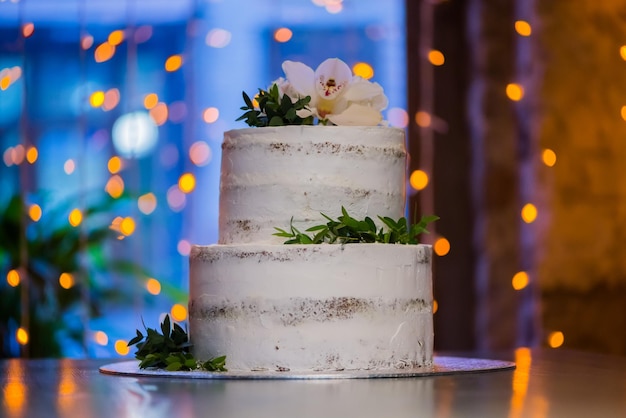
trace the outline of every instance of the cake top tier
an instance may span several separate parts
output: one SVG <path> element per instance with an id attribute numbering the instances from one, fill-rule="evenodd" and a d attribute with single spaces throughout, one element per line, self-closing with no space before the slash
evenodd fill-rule
<path id="1" fill-rule="evenodd" d="M 342 206 L 357 218 L 385 216 L 399 218 L 404 215 L 406 158 L 404 130 L 378 126 L 366 127 L 340 126 L 285 126 L 231 130 L 225 133 L 222 154 L 220 200 L 219 244 L 259 243 L 282 243 L 284 239 L 273 236 L 276 227 L 287 229 L 291 223 L 302 231 L 325 220 L 320 213 L 333 217 L 340 215 Z"/>

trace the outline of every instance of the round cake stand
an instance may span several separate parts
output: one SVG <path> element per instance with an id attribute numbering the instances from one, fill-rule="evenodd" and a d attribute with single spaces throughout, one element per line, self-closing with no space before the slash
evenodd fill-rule
<path id="1" fill-rule="evenodd" d="M 181 371 L 169 371 L 162 369 L 140 369 L 136 360 L 113 363 L 105 365 L 99 368 L 101 373 L 113 375 L 169 377 L 192 379 L 246 379 L 250 380 L 261 379 L 355 379 L 388 378 L 419 377 L 496 371 L 501 370 L 511 370 L 515 368 L 515 363 L 506 361 L 457 357 L 435 356 L 431 366 L 389 370 L 355 370 L 308 372 L 269 371 L 233 372 Z"/>

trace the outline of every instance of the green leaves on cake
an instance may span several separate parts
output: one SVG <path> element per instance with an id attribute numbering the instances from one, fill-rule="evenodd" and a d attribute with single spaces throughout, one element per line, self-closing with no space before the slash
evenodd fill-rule
<path id="1" fill-rule="evenodd" d="M 246 112 L 236 120 L 245 120 L 248 125 L 255 127 L 312 124 L 316 121 L 321 125 L 373 126 L 381 124 L 383 120 L 381 111 L 387 107 L 388 101 L 380 85 L 353 74 L 349 66 L 339 58 L 330 58 L 321 63 L 315 71 L 303 63 L 287 60 L 281 65 L 286 77 L 277 79 L 267 91 L 260 89 L 254 103 L 244 91 L 243 94 L 245 105 L 240 109 Z"/>
<path id="2" fill-rule="evenodd" d="M 288 238 L 283 244 L 318 244 L 327 243 L 332 244 L 365 243 L 410 244 L 419 244 L 418 239 L 419 234 L 428 233 L 427 225 L 439 219 L 436 215 L 422 216 L 418 223 L 409 225 L 405 217 L 395 220 L 388 217 L 378 217 L 386 227 L 378 229 L 373 220 L 369 216 L 362 220 L 358 220 L 350 216 L 346 209 L 342 206 L 342 215 L 335 220 L 324 214 L 320 214 L 329 222 L 308 228 L 305 232 L 314 233 L 310 235 L 301 232 L 291 224 L 289 231 L 275 227 L 277 232 L 272 235 Z"/>
<path id="3" fill-rule="evenodd" d="M 136 336 L 128 342 L 128 347 L 136 345 L 137 349 L 134 357 L 140 361 L 139 366 L 142 370 L 150 367 L 163 368 L 169 371 L 199 370 L 212 371 L 228 371 L 225 367 L 226 356 L 216 357 L 203 362 L 196 360 L 190 352 L 191 345 L 186 331 L 176 323 L 172 325 L 168 314 L 160 325 L 161 333 L 155 329 L 144 327 L 147 335 L 143 336 L 142 331 L 136 330 Z"/>
<path id="4" fill-rule="evenodd" d="M 247 111 L 236 120 L 244 120 L 250 126 L 255 127 L 274 126 L 297 125 L 312 125 L 314 117 L 310 115 L 302 118 L 298 113 L 306 109 L 306 105 L 310 102 L 310 97 L 306 97 L 293 101 L 286 95 L 280 95 L 278 87 L 275 83 L 268 91 L 260 89 L 258 94 L 255 99 L 258 104 L 258 109 L 254 106 L 253 102 L 245 92 L 242 92 L 245 105 L 240 109 Z"/>

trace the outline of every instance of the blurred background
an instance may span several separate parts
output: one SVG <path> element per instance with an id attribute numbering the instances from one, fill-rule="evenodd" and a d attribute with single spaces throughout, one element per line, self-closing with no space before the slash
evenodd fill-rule
<path id="1" fill-rule="evenodd" d="M 187 316 L 187 258 L 191 245 L 216 243 L 221 139 L 225 130 L 246 127 L 238 118 L 242 90 L 252 94 L 282 75 L 281 63 L 288 58 L 314 67 L 329 57 L 340 57 L 359 75 L 382 84 L 390 101 L 384 115 L 390 125 L 406 129 L 410 154 L 407 216 L 436 212 L 441 218 L 426 238 L 437 254 L 434 267 L 436 348 L 440 350 L 491 350 L 538 346 L 579 349 L 626 355 L 626 259 L 622 247 L 626 237 L 626 170 L 623 166 L 626 111 L 626 0 L 551 2 L 516 0 L 256 0 L 0 0 L 0 325 L 0 357 L 99 357 L 132 356 L 125 344 L 144 323 L 152 327 L 167 313 L 183 323 Z"/>

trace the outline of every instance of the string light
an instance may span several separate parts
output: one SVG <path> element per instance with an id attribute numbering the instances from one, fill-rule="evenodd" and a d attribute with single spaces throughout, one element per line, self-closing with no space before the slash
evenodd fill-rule
<path id="1" fill-rule="evenodd" d="M 123 235 L 128 236 L 132 235 L 134 233 L 136 226 L 134 219 L 131 217 L 126 217 L 124 218 L 123 218 L 119 225 L 119 230 Z"/>
<path id="2" fill-rule="evenodd" d="M 104 42 L 98 46 L 94 52 L 94 58 L 97 63 L 105 62 L 109 60 L 115 55 L 116 47 L 112 45 L 107 42 Z"/>
<path id="3" fill-rule="evenodd" d="M 107 182 L 105 186 L 105 190 L 112 198 L 116 199 L 122 196 L 125 187 L 123 179 L 118 175 L 113 175 Z"/>
<path id="4" fill-rule="evenodd" d="M 111 32 L 108 37 L 108 43 L 113 46 L 117 46 L 123 42 L 125 38 L 125 35 L 123 30 L 116 30 L 112 32 Z"/>
<path id="5" fill-rule="evenodd" d="M 27 38 L 33 35 L 35 27 L 34 28 L 34 23 L 31 22 L 23 24 L 22 29 L 22 34 L 24 38 Z"/>
<path id="6" fill-rule="evenodd" d="M 122 168 L 122 162 L 121 158 L 117 156 L 112 156 L 109 160 L 107 164 L 108 169 L 111 174 L 115 174 L 119 172 Z"/>
<path id="7" fill-rule="evenodd" d="M 152 109 L 153 108 L 158 104 L 159 100 L 158 95 L 154 93 L 148 93 L 144 98 L 144 107 L 148 110 Z"/>

